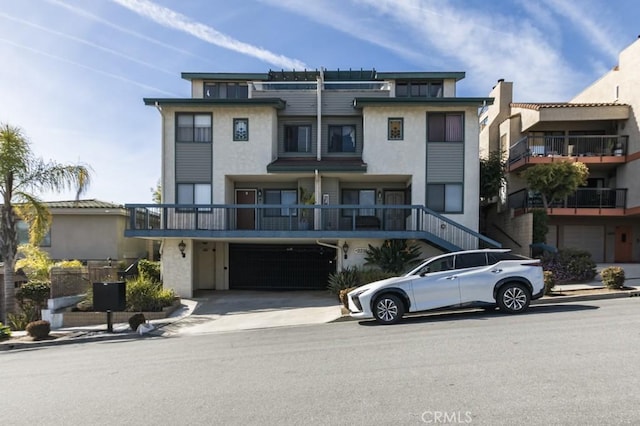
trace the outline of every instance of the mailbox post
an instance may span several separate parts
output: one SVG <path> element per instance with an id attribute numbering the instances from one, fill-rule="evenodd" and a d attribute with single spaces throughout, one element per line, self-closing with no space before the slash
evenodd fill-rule
<path id="1" fill-rule="evenodd" d="M 112 311 L 124 311 L 126 308 L 126 282 L 122 281 L 118 281 L 116 282 L 93 282 L 93 306 L 95 311 L 103 312 L 107 312 L 107 332 L 113 332 L 112 317 Z"/>

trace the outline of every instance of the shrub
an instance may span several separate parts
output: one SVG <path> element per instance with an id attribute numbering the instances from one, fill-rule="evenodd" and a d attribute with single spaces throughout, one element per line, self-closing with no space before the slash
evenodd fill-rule
<path id="1" fill-rule="evenodd" d="M 171 305 L 175 299 L 175 293 L 171 290 L 163 289 L 161 284 L 139 276 L 138 278 L 127 281 L 126 293 L 127 311 L 135 312 L 146 311 L 161 311 L 163 308 Z"/>
<path id="2" fill-rule="evenodd" d="M 19 330 L 25 330 L 26 326 L 30 323 L 39 319 L 39 313 L 40 313 L 35 304 L 28 302 L 20 306 L 20 311 L 16 313 L 8 313 L 8 323 L 12 330 L 18 331 Z"/>
<path id="3" fill-rule="evenodd" d="M 26 298 L 39 306 L 43 306 L 46 302 L 50 295 L 51 285 L 49 281 L 31 280 L 20 287 L 16 292 L 16 298 L 19 304 L 24 303 Z"/>
<path id="4" fill-rule="evenodd" d="M 140 325 L 145 323 L 146 321 L 145 315 L 141 313 L 137 313 L 130 317 L 128 321 L 130 328 L 134 331 L 136 331 Z"/>
<path id="5" fill-rule="evenodd" d="M 339 297 L 340 301 L 345 308 L 348 308 L 348 303 L 347 294 L 351 291 L 358 287 L 349 287 L 351 288 L 342 289 L 339 293 Z"/>
<path id="6" fill-rule="evenodd" d="M 352 268 L 348 267 L 339 272 L 331 273 L 328 278 L 328 290 L 330 294 L 334 295 L 339 297 L 340 291 L 344 289 L 353 288 L 359 285 L 358 269 L 354 267 Z"/>
<path id="7" fill-rule="evenodd" d="M 592 259 L 590 253 L 586 251 L 577 249 L 568 248 L 559 250 L 557 253 L 545 253 L 541 259 L 544 270 L 553 272 L 554 277 L 557 283 L 582 282 L 592 280 L 596 274 L 596 264 Z"/>
<path id="8" fill-rule="evenodd" d="M 625 273 L 623 268 L 616 266 L 611 266 L 605 268 L 601 270 L 600 274 L 603 282 L 607 288 L 614 289 L 619 289 L 623 287 L 625 280 Z"/>
<path id="9" fill-rule="evenodd" d="M 0 321 L 0 341 L 3 340 L 8 339 L 10 336 L 11 338 L 11 330 L 9 326 L 3 325 Z"/>
<path id="10" fill-rule="evenodd" d="M 17 260 L 15 265 L 16 269 L 22 268 L 29 279 L 34 280 L 46 281 L 49 277 L 49 270 L 53 263 L 49 256 L 49 254 L 38 246 L 30 244 L 23 244 L 18 247 L 18 253 L 23 257 Z"/>
<path id="11" fill-rule="evenodd" d="M 419 262 L 421 254 L 418 244 L 409 244 L 405 239 L 394 239 L 392 240 L 385 240 L 380 247 L 374 247 L 369 243 L 365 258 L 367 265 L 374 265 L 378 267 L 383 271 L 398 274 Z"/>
<path id="12" fill-rule="evenodd" d="M 156 282 L 161 282 L 160 262 L 155 262 L 143 259 L 138 260 L 138 270 L 139 276 L 145 279 L 150 280 Z"/>
<path id="13" fill-rule="evenodd" d="M 555 280 L 554 273 L 551 271 L 545 271 L 543 272 L 544 284 L 544 295 L 548 295 L 552 293 L 552 290 L 556 283 Z"/>
<path id="14" fill-rule="evenodd" d="M 26 326 L 25 330 L 27 331 L 28 335 L 36 339 L 44 339 L 49 335 L 50 331 L 50 323 L 47 321 L 41 320 L 31 322 Z"/>

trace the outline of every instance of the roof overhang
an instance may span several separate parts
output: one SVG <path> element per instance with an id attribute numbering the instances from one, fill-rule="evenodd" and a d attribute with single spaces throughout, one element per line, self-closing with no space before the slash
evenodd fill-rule
<path id="1" fill-rule="evenodd" d="M 401 80 L 435 80 L 454 79 L 458 81 L 465 78 L 465 72 L 377 72 L 376 79 Z"/>
<path id="2" fill-rule="evenodd" d="M 229 81 L 252 81 L 269 80 L 269 74 L 265 73 L 218 73 L 196 72 L 181 72 L 181 77 L 186 80 Z"/>
<path id="3" fill-rule="evenodd" d="M 481 106 L 493 104 L 494 98 L 474 97 L 429 98 L 427 97 L 403 97 L 399 98 L 385 97 L 359 97 L 354 99 L 353 104 L 354 108 L 360 108 L 374 106 L 459 106 Z"/>
<path id="4" fill-rule="evenodd" d="M 285 101 L 279 98 L 260 98 L 238 99 L 213 99 L 191 98 L 143 98 L 145 105 L 152 106 L 185 106 L 189 107 L 196 106 L 240 106 L 244 107 L 261 106 L 269 106 L 278 109 L 284 109 L 286 105 Z"/>
<path id="5" fill-rule="evenodd" d="M 557 104 L 512 104 L 512 114 L 520 114 L 522 122 L 522 132 L 534 130 L 537 125 L 542 123 L 565 122 L 608 121 L 627 120 L 630 116 L 630 109 L 629 105 L 623 104 L 582 104 L 561 103 Z"/>
<path id="6" fill-rule="evenodd" d="M 363 162 L 361 158 L 324 158 L 319 161 L 314 158 L 306 158 L 296 157 L 294 158 L 280 158 L 267 165 L 267 172 L 312 172 L 316 170 L 320 172 L 342 172 L 365 173 L 367 170 L 367 164 Z"/>

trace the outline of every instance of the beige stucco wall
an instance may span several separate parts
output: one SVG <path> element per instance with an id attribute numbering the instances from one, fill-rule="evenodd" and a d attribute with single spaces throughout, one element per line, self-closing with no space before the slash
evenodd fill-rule
<path id="1" fill-rule="evenodd" d="M 66 212 L 62 214 L 53 212 L 53 218 L 51 228 L 51 247 L 42 247 L 54 259 L 104 260 L 108 258 L 116 260 L 129 259 L 129 260 L 147 256 L 148 246 L 146 240 L 123 237 L 126 224 L 127 216 L 112 214 L 94 214 L 88 213 L 70 214 Z"/>
<path id="2" fill-rule="evenodd" d="M 164 288 L 172 289 L 181 297 L 189 298 L 193 296 L 193 290 L 192 285 L 193 281 L 194 257 L 194 253 L 192 241 L 187 239 L 164 239 L 161 248 L 161 269 L 163 284 Z M 186 244 L 185 253 L 184 259 L 179 250 L 178 245 L 181 240 Z"/>
<path id="3" fill-rule="evenodd" d="M 489 237 L 501 243 L 503 248 L 510 248 L 514 253 L 526 256 L 530 255 L 529 245 L 533 237 L 533 214 L 529 213 L 517 216 L 513 216 L 513 211 L 509 209 L 498 214 L 494 209 L 489 215 L 487 223 L 487 233 Z M 496 226 L 504 232 L 499 231 Z M 504 235 L 505 232 L 510 238 Z"/>
<path id="4" fill-rule="evenodd" d="M 426 175 L 425 171 L 426 157 L 426 112 L 465 112 L 464 200 L 464 213 L 444 215 L 477 232 L 478 226 L 479 191 L 477 179 L 479 172 L 479 158 L 477 109 L 472 107 L 423 108 L 409 107 L 402 108 L 368 107 L 363 110 L 364 117 L 363 122 L 366 143 L 363 152 L 363 160 L 368 165 L 367 174 L 390 175 L 412 175 L 412 204 L 426 204 Z M 400 141 L 391 141 L 387 139 L 388 117 L 404 117 L 404 138 Z"/>

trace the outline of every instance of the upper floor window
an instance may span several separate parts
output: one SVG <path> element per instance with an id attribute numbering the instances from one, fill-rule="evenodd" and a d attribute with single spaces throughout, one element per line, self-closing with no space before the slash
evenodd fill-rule
<path id="1" fill-rule="evenodd" d="M 388 140 L 403 140 L 403 118 L 388 118 Z"/>
<path id="2" fill-rule="evenodd" d="M 212 134 L 212 120 L 210 114 L 176 113 L 177 123 L 176 142 L 211 142 Z"/>
<path id="3" fill-rule="evenodd" d="M 211 205 L 211 184 L 195 183 L 179 183 L 177 186 L 177 204 L 188 205 L 194 204 L 199 205 Z M 210 209 L 199 209 L 199 211 L 210 211 Z"/>
<path id="4" fill-rule="evenodd" d="M 396 84 L 396 97 L 443 97 L 443 81 L 398 81 Z"/>
<path id="5" fill-rule="evenodd" d="M 463 193 L 462 184 L 456 184 L 427 184 L 427 207 L 437 212 L 448 213 L 461 213 L 463 210 Z"/>
<path id="6" fill-rule="evenodd" d="M 249 141 L 249 122 L 248 118 L 235 118 L 233 121 L 233 141 Z"/>
<path id="7" fill-rule="evenodd" d="M 265 190 L 265 204 L 269 204 L 292 205 L 297 203 L 297 191 L 295 190 Z M 293 216 L 297 216 L 297 209 L 292 209 L 284 207 L 282 208 L 266 208 L 264 215 L 267 217 L 289 216 L 290 214 Z"/>
<path id="8" fill-rule="evenodd" d="M 213 83 L 204 83 L 204 99 L 248 99 L 248 85 L 244 83 L 224 82 L 217 82 Z"/>
<path id="9" fill-rule="evenodd" d="M 284 144 L 285 152 L 291 152 L 306 153 L 311 151 L 311 125 L 286 125 L 284 128 Z"/>
<path id="10" fill-rule="evenodd" d="M 344 189 L 342 192 L 342 204 L 361 205 L 373 206 L 376 204 L 375 197 L 375 190 L 371 189 Z M 342 216 L 352 217 L 355 214 L 361 216 L 375 216 L 375 209 L 371 208 L 363 208 L 355 212 L 351 209 L 342 209 Z"/>
<path id="11" fill-rule="evenodd" d="M 355 152 L 356 144 L 356 140 L 355 125 L 342 125 L 336 126 L 329 126 L 329 141 L 328 152 Z"/>
<path id="12" fill-rule="evenodd" d="M 428 123 L 428 142 L 460 142 L 464 141 L 464 113 L 428 113 L 427 117 Z"/>

